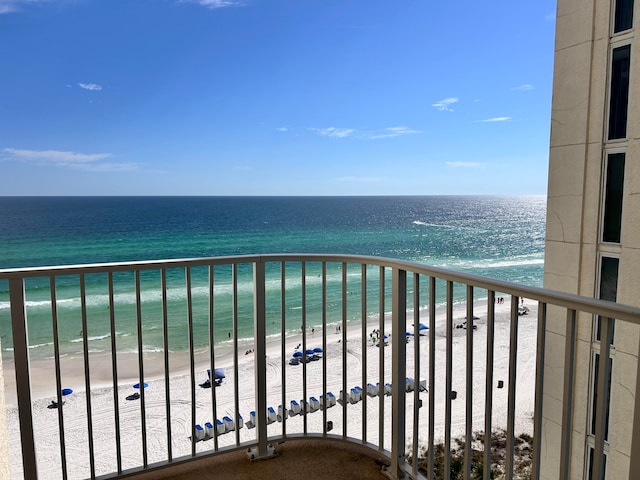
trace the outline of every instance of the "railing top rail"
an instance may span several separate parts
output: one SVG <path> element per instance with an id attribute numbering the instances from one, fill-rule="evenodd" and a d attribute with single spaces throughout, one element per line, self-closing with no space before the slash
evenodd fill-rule
<path id="1" fill-rule="evenodd" d="M 298 254 L 276 254 L 229 256 L 123 262 L 76 265 L 66 265 L 0 269 L 0 279 L 27 278 L 62 275 L 93 274 L 124 271 L 223 265 L 278 262 L 345 262 L 400 269 L 427 276 L 468 285 L 483 289 L 500 292 L 549 304 L 626 321 L 640 325 L 640 308 L 628 305 L 557 291 L 514 283 L 488 277 L 430 266 L 414 262 L 383 257 L 343 254 L 325 254 L 302 253 Z"/>

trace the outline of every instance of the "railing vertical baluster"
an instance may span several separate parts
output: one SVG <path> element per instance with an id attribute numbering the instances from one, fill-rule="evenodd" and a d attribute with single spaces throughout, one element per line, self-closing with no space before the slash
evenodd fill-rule
<path id="1" fill-rule="evenodd" d="M 217 431 L 217 404 L 215 382 L 215 269 L 214 265 L 209 265 L 209 283 L 208 287 L 209 291 L 209 310 L 208 314 L 209 318 L 209 343 L 210 347 L 209 356 L 209 368 L 211 373 L 209 379 L 211 390 L 212 414 L 212 421 L 216 434 L 214 434 L 214 451 L 217 451 L 219 447 Z"/>
<path id="2" fill-rule="evenodd" d="M 474 299 L 473 286 L 467 284 L 466 289 L 466 353 L 465 357 L 466 363 L 466 393 L 465 391 L 466 403 L 465 436 L 464 467 L 465 473 L 464 475 L 465 479 L 470 479 L 471 475 L 472 451 L 471 447 L 473 432 L 473 352 L 474 316 L 473 301 Z"/>
<path id="3" fill-rule="evenodd" d="M 134 273 L 135 287 L 136 309 L 137 334 L 138 348 L 139 383 L 140 396 L 141 430 L 143 465 L 145 469 L 148 464 L 147 447 L 146 422 L 145 396 L 144 379 L 144 364 L 143 360 L 144 356 L 142 329 L 141 291 L 140 274 L 140 270 L 136 269 Z"/>
<path id="4" fill-rule="evenodd" d="M 593 479 L 605 479 L 604 443 L 607 426 L 609 403 L 609 388 L 611 376 L 610 348 L 612 341 L 612 330 L 611 325 L 614 320 L 607 317 L 600 317 L 600 357 L 597 375 L 598 381 L 596 387 L 596 394 L 597 400 L 595 414 L 595 435 L 593 455 Z"/>
<path id="5" fill-rule="evenodd" d="M 452 385 L 453 345 L 452 339 L 453 331 L 453 281 L 447 281 L 446 286 L 446 357 L 445 361 L 446 367 L 446 390 L 445 394 L 446 398 L 445 411 L 445 445 L 444 449 L 445 465 L 444 470 L 445 480 L 450 480 L 451 460 L 451 431 L 452 409 Z"/>
<path id="6" fill-rule="evenodd" d="M 173 460 L 172 445 L 171 412 L 170 378 L 168 332 L 168 318 L 167 295 L 167 287 L 166 268 L 160 269 L 161 281 L 162 322 L 163 338 L 164 383 L 165 393 L 165 410 L 167 435 L 166 439 L 167 443 L 167 458 L 169 462 Z"/>
<path id="7" fill-rule="evenodd" d="M 533 428 L 534 436 L 534 444 L 532 464 L 532 479 L 537 480 L 540 478 L 541 442 L 543 402 L 544 375 L 546 336 L 546 314 L 547 304 L 539 301 L 538 308 L 537 343 L 536 352 L 536 370 L 535 393 L 534 422 Z"/>
<path id="8" fill-rule="evenodd" d="M 507 479 L 512 479 L 514 471 L 514 459 L 515 437 L 514 429 L 515 421 L 515 401 L 516 403 L 517 360 L 518 322 L 519 324 L 518 313 L 519 298 L 512 295 L 510 309 L 510 335 L 509 358 L 509 378 L 507 422 L 506 464 L 506 471 Z"/>
<path id="9" fill-rule="evenodd" d="M 191 274 L 191 268 L 187 266 L 185 270 L 186 280 L 187 317 L 188 329 L 189 366 L 190 378 L 191 408 L 191 423 L 190 427 L 191 433 L 191 455 L 195 457 L 196 451 L 196 432 L 195 427 L 197 422 L 195 380 L 194 338 L 193 325 L 192 295 Z M 214 370 L 211 373 L 211 383 L 214 379 Z M 141 382 L 141 390 L 143 386 Z M 212 382 L 212 388 L 214 387 Z"/>
<path id="10" fill-rule="evenodd" d="M 91 401 L 91 387 L 89 361 L 88 332 L 85 274 L 81 273 L 79 277 L 80 281 L 81 311 L 82 326 L 83 348 L 84 371 L 85 379 L 85 391 L 87 414 L 88 448 L 89 450 L 91 478 L 95 478 L 95 458 L 93 432 L 92 406 Z"/>
<path id="11" fill-rule="evenodd" d="M 419 452 L 418 447 L 419 430 L 418 428 L 420 415 L 421 401 L 419 396 L 421 389 L 420 376 L 421 378 L 420 359 L 420 325 L 421 321 L 420 314 L 420 279 L 418 274 L 414 272 L 413 279 L 413 321 L 414 364 L 413 419 L 413 423 L 412 434 L 413 438 L 412 451 L 412 475 L 417 478 L 418 468 L 418 456 Z M 405 343 L 407 338 L 405 335 Z"/>
<path id="12" fill-rule="evenodd" d="M 384 401 L 386 388 L 385 383 L 384 341 L 385 329 L 384 330 L 385 312 L 385 268 L 381 266 L 379 270 L 379 323 L 378 327 L 379 333 L 378 351 L 379 371 L 379 402 L 378 447 L 380 451 L 384 450 Z"/>
<path id="13" fill-rule="evenodd" d="M 435 366 L 436 352 L 435 348 L 436 334 L 436 278 L 432 276 L 429 279 L 429 390 L 428 395 L 429 399 L 428 426 L 429 424 L 428 453 L 428 479 L 433 480 L 435 465 L 434 445 L 435 427 Z"/>
<path id="14" fill-rule="evenodd" d="M 255 392 L 256 398 L 255 398 L 257 422 L 257 451 L 254 457 L 261 458 L 268 456 L 267 433 L 267 403 L 266 354 L 266 304 L 265 281 L 265 263 L 261 261 L 254 262 L 254 326 L 255 348 L 254 363 L 255 361 L 255 381 L 256 387 Z M 284 278 L 284 264 L 281 271 Z"/>
<path id="15" fill-rule="evenodd" d="M 120 475 L 122 471 L 122 451 L 120 427 L 120 411 L 119 406 L 118 383 L 117 354 L 115 315 L 113 272 L 108 272 L 108 279 L 109 313 L 110 322 L 111 358 L 112 362 L 113 390 L 114 419 L 116 450 L 117 471 Z"/>
<path id="16" fill-rule="evenodd" d="M 363 353 L 362 356 L 362 385 L 366 393 L 368 389 L 367 368 L 367 314 L 366 307 L 367 303 L 366 299 L 367 293 L 367 277 L 366 264 L 361 264 L 361 328 L 362 332 L 361 349 Z M 368 411 L 367 406 L 367 400 L 368 396 L 365 392 L 362 399 L 363 404 L 362 411 L 362 442 L 366 444 L 367 436 L 367 415 Z"/>
<path id="17" fill-rule="evenodd" d="M 303 260 L 301 264 L 301 281 L 302 333 L 302 351 L 303 355 L 302 372 L 302 387 L 303 397 L 302 401 L 303 423 L 303 432 L 305 436 L 307 434 L 308 420 L 307 414 L 308 410 L 307 383 L 307 365 L 309 360 L 307 356 L 307 348 L 306 335 L 307 331 L 306 324 L 306 264 Z"/>
<path id="18" fill-rule="evenodd" d="M 234 262 L 232 269 L 233 297 L 233 354 L 234 376 L 234 424 L 237 423 L 239 415 L 239 397 L 238 348 L 238 264 Z M 236 445 L 237 447 L 240 443 L 240 428 L 234 428 Z M 213 371 L 211 375 L 215 376 Z M 264 264 L 262 261 L 263 267 L 264 271 Z"/>
<path id="19" fill-rule="evenodd" d="M 285 262 L 281 262 L 281 280 L 280 284 L 281 304 L 281 352 L 283 364 L 283 368 L 281 369 L 282 401 L 283 410 L 287 410 L 286 383 L 286 330 L 287 332 L 286 323 L 286 287 Z M 282 433 L 285 438 L 287 433 L 286 426 L 286 418 L 282 418 Z M 264 408 L 266 411 L 266 402 Z"/>
<path id="20" fill-rule="evenodd" d="M 495 291 L 489 290 L 487 298 L 487 325 L 486 358 L 485 401 L 484 452 L 484 461 L 483 478 L 491 478 L 492 417 L 493 399 L 493 378 L 495 331 Z"/>
<path id="21" fill-rule="evenodd" d="M 57 396 L 58 408 L 58 421 L 62 474 L 62 478 L 66 480 L 68 478 L 64 429 L 63 409 L 64 405 L 62 401 L 60 367 L 60 358 L 59 339 L 58 324 L 57 305 L 56 284 L 55 275 L 49 276 L 50 284 L 50 292 L 53 334 L 54 360 Z"/>
<path id="22" fill-rule="evenodd" d="M 406 343 L 405 339 L 406 325 L 407 271 L 395 268 L 392 271 L 392 331 L 391 335 L 392 355 L 392 415 L 391 448 L 391 474 L 397 478 L 402 478 L 401 466 L 405 464 L 406 426 Z"/>
<path id="23" fill-rule="evenodd" d="M 322 413 L 323 411 L 323 436 L 326 436 L 327 432 L 327 413 L 328 407 L 327 388 L 328 390 L 327 381 L 327 357 L 326 353 L 327 349 L 327 310 L 326 306 L 327 302 L 326 267 L 326 262 L 323 261 L 321 265 L 322 299 L 321 301 L 322 305 L 321 313 L 322 321 L 322 347 L 323 351 L 322 358 L 322 378 L 323 406 Z"/>
<path id="24" fill-rule="evenodd" d="M 33 427 L 33 418 L 31 398 L 29 353 L 25 296 L 23 278 L 10 278 L 9 283 L 9 297 L 11 312 L 12 331 L 14 354 L 14 365 L 16 380 L 22 456 L 24 478 L 37 480 L 38 474 Z"/>
<path id="25" fill-rule="evenodd" d="M 564 379 L 563 394 L 563 403 L 560 456 L 560 467 L 559 478 L 568 480 L 570 471 L 571 453 L 572 420 L 573 410 L 573 394 L 575 371 L 576 325 L 576 309 L 567 309 L 565 345 Z"/>
<path id="26" fill-rule="evenodd" d="M 347 378 L 347 295 L 347 265 L 344 261 L 342 264 L 342 308 L 341 331 L 342 363 L 343 394 L 342 399 L 342 405 L 343 415 L 342 419 L 343 429 L 342 437 L 346 440 L 347 434 L 347 407 L 348 401 Z"/>

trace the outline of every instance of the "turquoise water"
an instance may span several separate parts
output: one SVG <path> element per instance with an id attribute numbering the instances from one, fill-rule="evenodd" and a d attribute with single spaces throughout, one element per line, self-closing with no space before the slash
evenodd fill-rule
<path id="1" fill-rule="evenodd" d="M 356 254 L 396 258 L 536 286 L 542 285 L 546 197 L 423 196 L 417 197 L 76 197 L 0 198 L 0 268 L 273 253 L 323 253 Z M 79 277 L 63 277 L 56 284 L 61 349 L 66 352 L 80 351 L 83 345 Z M 34 355 L 50 355 L 52 349 L 51 304 L 48 282 L 41 279 L 26 282 L 30 344 Z M 107 275 L 87 275 L 87 334 L 91 351 L 103 351 L 109 348 L 110 336 Z M 138 340 L 135 280 L 132 274 L 114 274 L 116 333 L 119 348 L 135 350 Z M 162 321 L 160 272 L 152 271 L 140 274 L 143 349 L 151 352 L 162 347 Z M 188 347 L 185 269 L 172 269 L 167 272 L 169 346 L 175 351 Z M 215 341 L 226 341 L 232 328 L 232 272 L 228 266 L 214 269 Z M 194 335 L 197 345 L 204 345 L 208 336 L 208 270 L 197 267 L 191 271 Z M 242 338 L 252 336 L 253 300 L 250 290 L 251 266 L 238 266 L 238 335 Z M 302 276 L 293 265 L 286 272 L 286 329 L 298 332 L 302 321 Z M 306 323 L 310 327 L 321 323 L 321 272 L 319 264 L 309 264 L 306 274 Z M 267 332 L 278 332 L 282 313 L 279 290 L 280 272 L 277 264 L 267 270 Z M 328 321 L 340 320 L 342 307 L 340 288 L 343 270 L 340 264 L 327 264 Z M 354 300 L 348 300 L 348 319 L 361 318 L 359 268 L 348 268 L 347 290 Z M 4 351 L 11 349 L 7 283 L 0 281 L 0 332 Z M 377 269 L 372 269 L 367 289 L 372 312 L 377 306 L 378 286 Z"/>

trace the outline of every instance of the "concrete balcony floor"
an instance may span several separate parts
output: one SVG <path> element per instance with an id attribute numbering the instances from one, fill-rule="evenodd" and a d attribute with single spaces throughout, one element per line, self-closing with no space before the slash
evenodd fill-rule
<path id="1" fill-rule="evenodd" d="M 236 451 L 153 472 L 147 472 L 125 478 L 139 480 L 192 480 L 197 479 L 252 480 L 259 479 L 298 480 L 309 477 L 341 480 L 387 480 L 381 470 L 383 465 L 388 465 L 388 461 L 368 448 L 350 443 L 336 440 L 306 440 L 290 440 L 276 445 L 277 457 L 255 461 L 248 460 L 246 451 Z"/>

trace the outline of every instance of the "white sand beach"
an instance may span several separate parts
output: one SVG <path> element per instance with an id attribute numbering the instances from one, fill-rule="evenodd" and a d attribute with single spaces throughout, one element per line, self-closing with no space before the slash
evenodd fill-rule
<path id="1" fill-rule="evenodd" d="M 231 342 L 216 347 L 215 367 L 224 368 L 226 376 L 221 386 L 207 389 L 196 385 L 206 379 L 209 352 L 198 352 L 195 378 L 190 378 L 188 354 L 170 354 L 171 455 L 176 458 L 191 454 L 191 385 L 195 384 L 196 423 L 214 422 L 211 394 L 215 393 L 217 419 L 235 418 L 235 390 L 239 392 L 237 410 L 246 423 L 255 407 L 254 353 L 245 354 L 255 346 L 249 341 L 239 341 L 237 361 L 237 386 L 234 377 Z M 111 355 L 92 355 L 90 362 L 93 443 L 97 476 L 117 470 L 114 399 L 111 375 Z M 64 397 L 64 431 L 69 479 L 90 477 L 84 366 L 81 358 L 63 357 L 63 387 L 72 387 L 75 393 Z M 32 362 L 33 408 L 40 478 L 60 479 L 60 453 L 58 427 L 58 410 L 47 408 L 56 391 L 52 360 L 47 361 Z M 267 347 L 267 405 L 277 410 L 282 401 L 282 369 L 285 370 L 286 404 L 313 396 L 319 399 L 323 392 L 323 360 L 306 363 L 306 397 L 303 393 L 303 365 L 289 366 L 288 360 L 303 337 L 299 334 L 286 338 L 286 359 L 281 358 L 280 338 L 270 338 Z M 118 391 L 122 469 L 142 466 L 142 401 L 125 399 L 135 391 L 131 386 L 138 382 L 137 353 L 120 356 L 118 367 Z M 525 301 L 530 313 L 519 317 L 518 353 L 516 391 L 516 433 L 531 433 L 534 404 L 537 314 L 536 304 Z M 145 382 L 149 384 L 144 393 L 144 410 L 148 463 L 167 460 L 167 429 L 163 356 L 156 353 L 144 355 Z M 493 428 L 505 428 L 507 419 L 510 305 L 507 299 L 496 307 L 494 361 Z M 366 394 L 366 384 L 380 382 L 380 350 L 367 337 L 364 341 L 362 324 L 350 325 L 346 333 L 347 387 L 361 386 Z M 361 439 L 366 425 L 366 441 L 379 444 L 379 418 L 384 420 L 384 448 L 390 445 L 392 396 L 383 396 L 382 410 L 378 396 L 363 401 L 346 405 L 346 435 Z M 473 431 L 484 430 L 485 407 L 486 303 L 473 306 L 477 329 L 473 330 Z M 458 397 L 452 402 L 452 432 L 454 436 L 464 435 L 467 329 L 453 328 L 453 388 Z M 446 341 L 444 315 L 438 314 L 434 325 L 436 336 L 435 438 L 440 441 L 444 438 Z M 344 422 L 342 405 L 338 404 L 326 410 L 288 418 L 286 428 L 287 435 L 303 432 L 306 424 L 307 432 L 322 433 L 325 419 L 333 424 L 330 434 L 342 435 Z M 328 325 L 325 351 L 327 389 L 337 397 L 342 387 L 343 337 L 333 324 Z M 429 336 L 410 337 L 407 345 L 407 377 L 428 381 Z M 5 368 L 9 438 L 19 440 L 18 410 L 11 390 L 15 381 L 10 362 Z M 232 446 L 255 439 L 257 430 L 245 427 L 216 437 L 219 446 Z M 418 428 L 419 443 L 426 446 L 428 430 L 428 392 L 421 392 Z M 407 394 L 407 446 L 412 444 L 414 392 Z M 306 348 L 322 347 L 322 329 L 316 325 L 306 333 Z M 20 443 L 11 441 L 12 473 L 21 479 Z M 391 344 L 384 349 L 384 383 L 391 382 Z M 214 449 L 215 439 L 196 442 L 196 452 Z M 419 343 L 421 373 L 416 377 L 413 367 L 415 347 Z M 269 435 L 280 435 L 284 423 L 277 421 L 267 426 Z M 462 323 L 466 314 L 462 305 L 454 310 L 454 324 Z M 366 325 L 367 336 L 380 325 L 376 319 Z M 413 313 L 408 313 L 407 331 L 413 331 Z M 387 319 L 384 327 L 385 335 L 391 333 L 391 321 Z M 421 319 L 428 319 L 427 312 L 421 312 Z M 366 380 L 362 377 L 366 359 Z M 504 382 L 504 388 L 498 388 L 498 381 Z"/>

